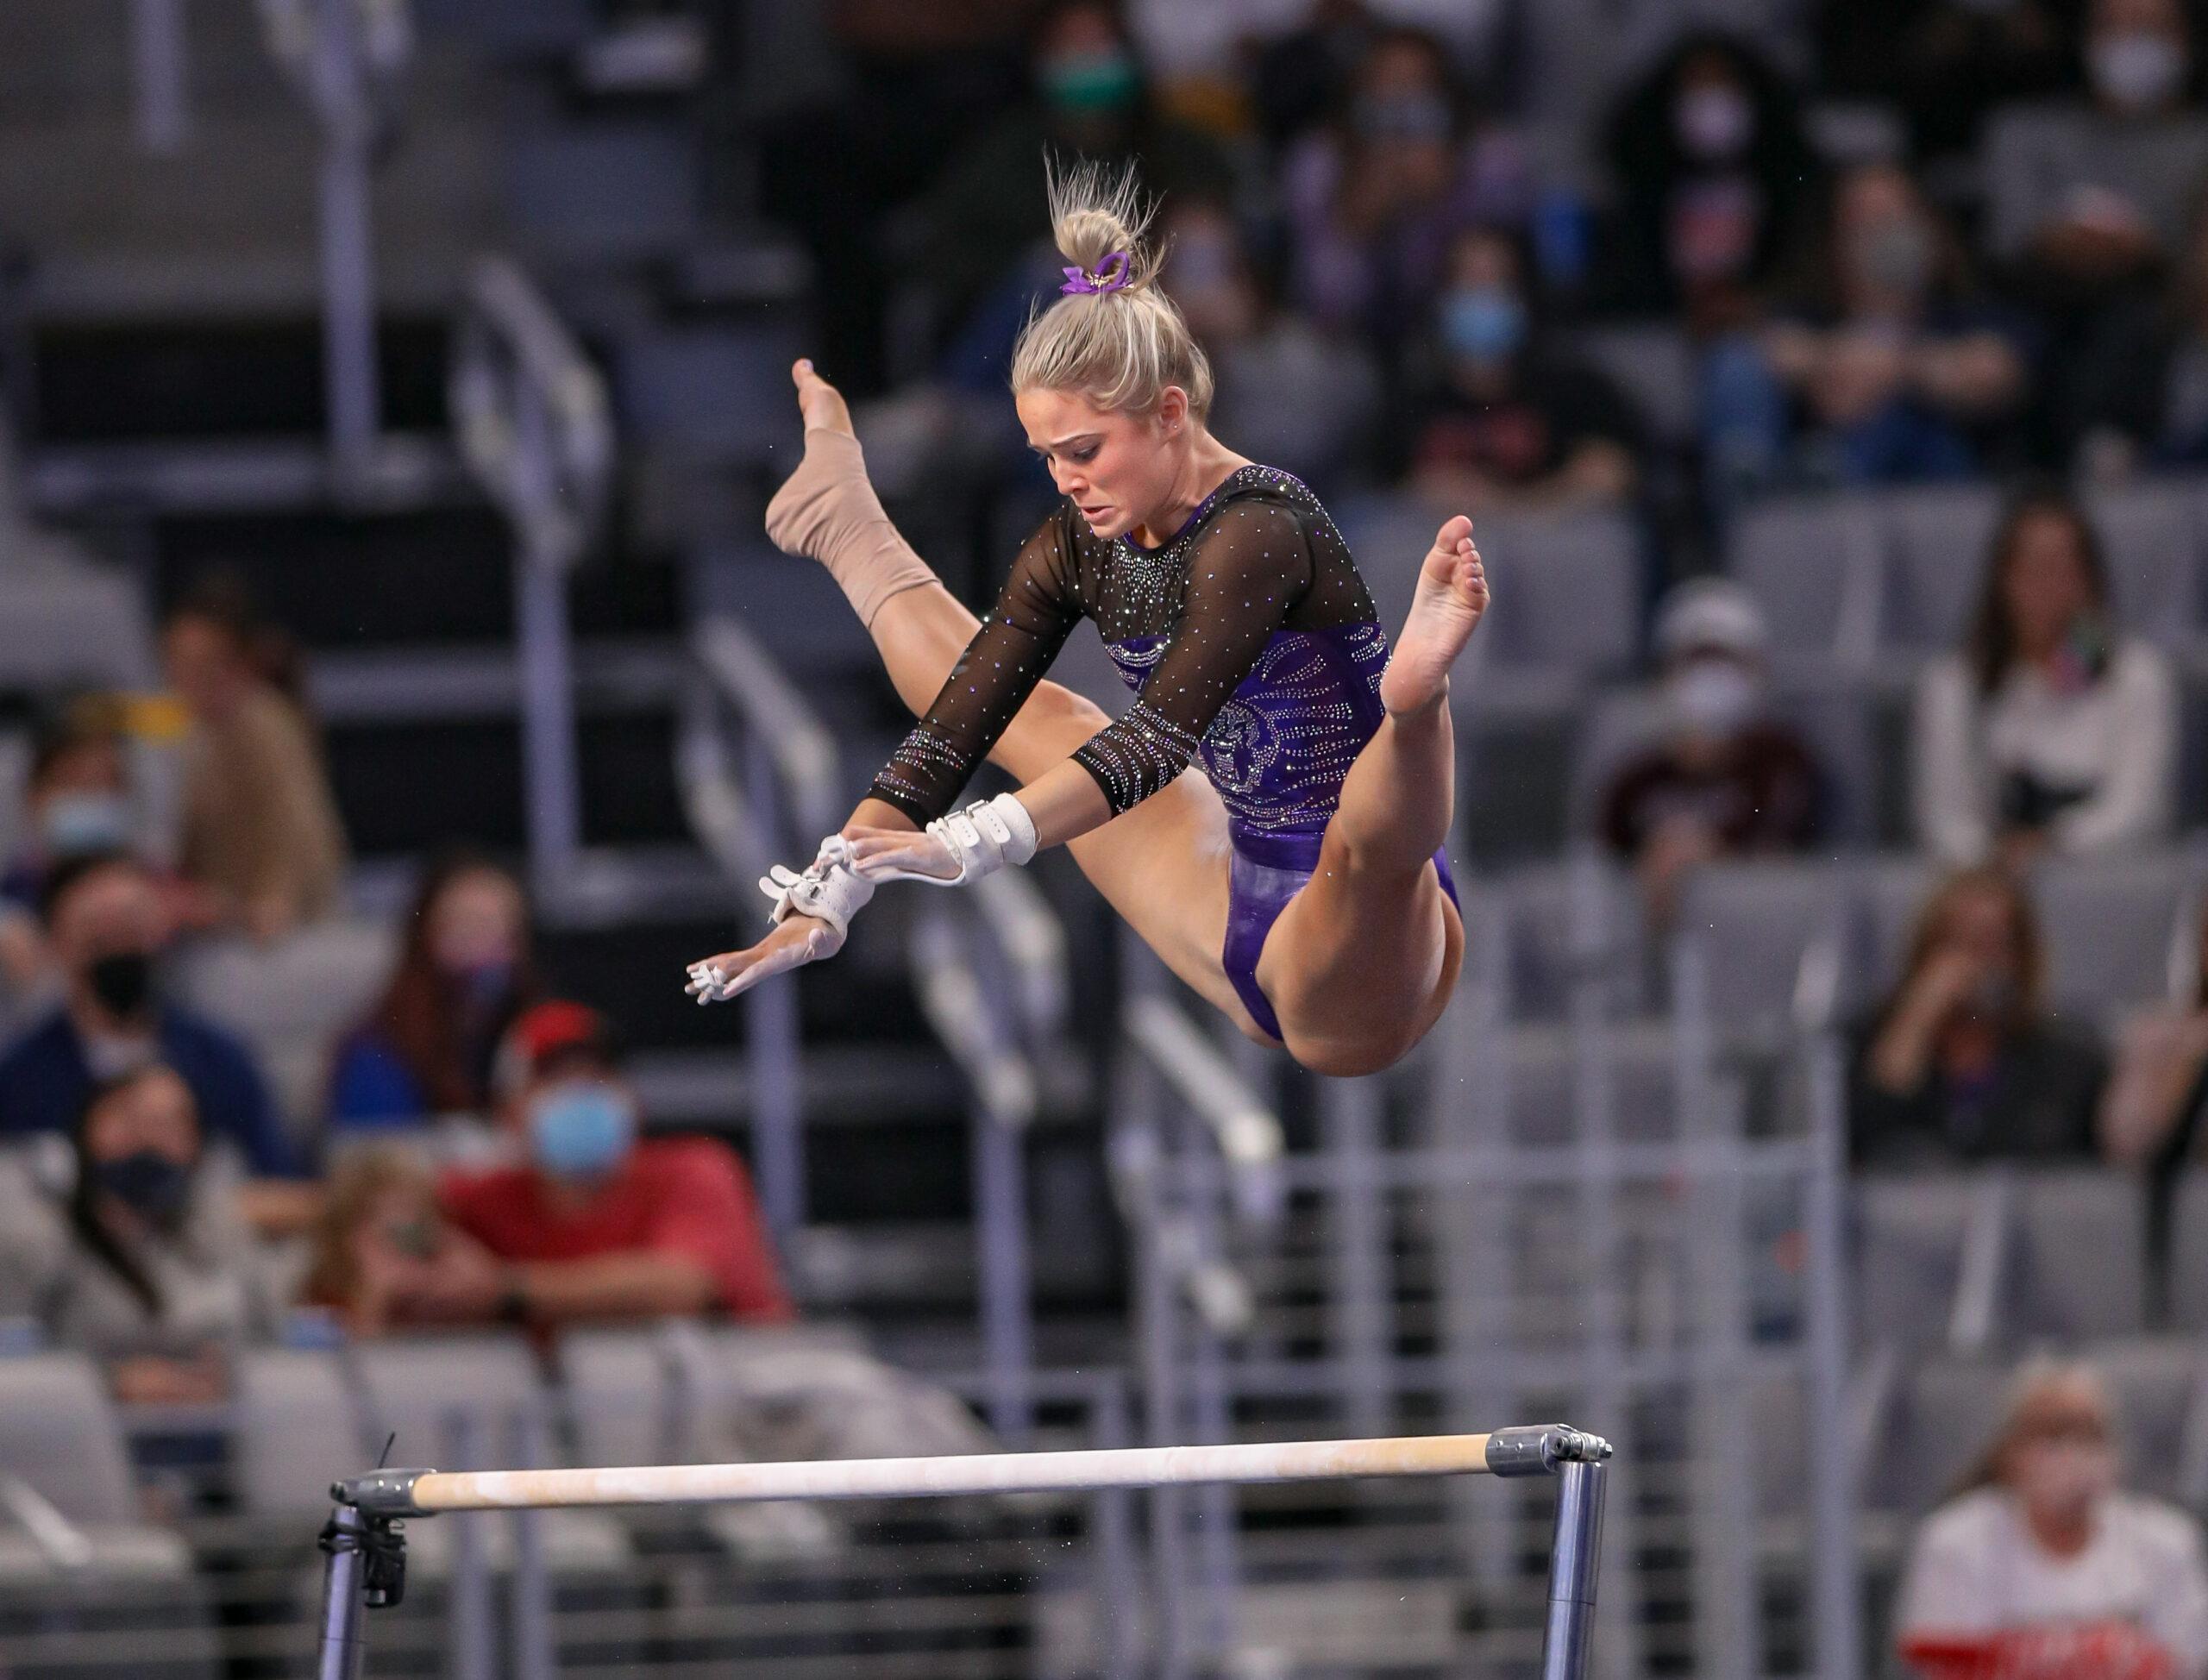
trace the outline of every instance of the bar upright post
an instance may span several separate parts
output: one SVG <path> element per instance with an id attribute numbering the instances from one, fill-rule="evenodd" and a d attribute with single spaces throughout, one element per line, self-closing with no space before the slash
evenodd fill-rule
<path id="1" fill-rule="evenodd" d="M 1584 1680 L 1590 1670 L 1603 1526 L 1607 1467 L 1603 1463 L 1573 1461 L 1558 1464 L 1559 1488 L 1541 1670 L 1542 1680 Z"/>
<path id="2" fill-rule="evenodd" d="M 361 1680 L 366 1652 L 364 1627 L 369 1519 L 350 1503 L 336 1505 L 322 1541 L 326 1560 L 317 1680 Z"/>

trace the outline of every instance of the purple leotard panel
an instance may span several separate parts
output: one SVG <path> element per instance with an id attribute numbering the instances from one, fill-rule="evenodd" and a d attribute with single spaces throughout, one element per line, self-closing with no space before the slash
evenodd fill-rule
<path id="1" fill-rule="evenodd" d="M 1195 756 L 1227 809 L 1233 851 L 1227 928 L 1222 952 L 1224 970 L 1257 1023 L 1276 1039 L 1282 1037 L 1278 1019 L 1256 978 L 1257 964 L 1273 923 L 1316 868 L 1326 826 L 1338 807 L 1341 782 L 1384 717 L 1377 688 L 1389 654 L 1386 636 L 1377 624 L 1359 624 L 1308 632 L 1278 631 L 1201 739 Z M 1138 694 L 1148 680 L 1164 638 L 1138 637 L 1106 644 L 1124 680 Z M 1440 884 L 1453 903 L 1458 900 L 1445 848 L 1433 854 Z"/>

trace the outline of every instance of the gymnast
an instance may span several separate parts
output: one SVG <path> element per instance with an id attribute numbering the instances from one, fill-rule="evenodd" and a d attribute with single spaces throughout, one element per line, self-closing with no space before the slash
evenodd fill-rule
<path id="1" fill-rule="evenodd" d="M 825 563 L 866 625 L 901 697 L 921 718 L 844 827 L 801 874 L 780 866 L 761 885 L 774 900 L 773 928 L 758 944 L 692 964 L 687 990 L 702 1003 L 731 1000 L 762 978 L 834 955 L 877 883 L 906 879 L 958 887 L 1065 843 L 1087 876 L 1175 974 L 1254 1037 L 1323 1075 L 1370 1074 L 1401 1059 L 1442 1014 L 1461 964 L 1464 935 L 1445 848 L 1454 796 L 1448 671 L 1489 604 L 1488 584 L 1465 516 L 1441 525 L 1393 651 L 1339 530 L 1302 481 L 1235 454 L 1206 429 L 1213 374 L 1176 305 L 1161 289 L 1134 181 L 1084 166 L 1052 175 L 1050 195 L 1056 242 L 1068 262 L 1061 296 L 1020 334 L 1010 380 L 1022 425 L 1064 498 L 1022 547 L 993 614 L 978 623 L 897 533 L 874 494 L 843 398 L 803 360 L 793 370 L 806 433 L 804 461 L 768 506 L 767 530 L 780 548 Z M 1119 721 L 1043 675 L 1081 616 L 1092 617 L 1137 701 Z M 985 755 L 1011 774 L 1019 792 L 953 808 Z"/>

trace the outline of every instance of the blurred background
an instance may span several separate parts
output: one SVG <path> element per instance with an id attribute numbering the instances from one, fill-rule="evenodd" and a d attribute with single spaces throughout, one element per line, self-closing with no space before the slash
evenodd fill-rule
<path id="1" fill-rule="evenodd" d="M 237 1680 L 307 1671 L 328 1483 L 378 1460 L 450 1468 L 823 1457 L 1422 1432 L 1562 1418 L 1616 1442 L 1596 1670 L 1625 1676 L 2208 1674 L 2208 33 L 2181 0 L 4 0 L 0 54 L 0 1675 Z M 1013 335 L 1060 278 L 1044 206 L 1044 153 L 1131 161 L 1161 203 L 1167 281 L 1220 370 L 1215 430 L 1327 499 L 1392 627 L 1440 520 L 1471 511 L 1497 600 L 1454 686 L 1468 962 L 1449 1018 L 1386 1076 L 1321 1081 L 1238 1039 L 1126 939 L 1061 853 L 969 894 L 884 893 L 837 960 L 700 1012 L 681 970 L 759 927 L 756 877 L 837 827 L 906 726 L 861 626 L 819 569 L 766 543 L 760 514 L 800 445 L 787 365 L 807 354 L 852 397 L 875 483 L 920 554 L 979 608 L 1052 499 L 1004 388 Z M 373 1619 L 375 1672 L 492 1676 L 1527 1675 L 1540 1646 L 1550 1493 L 1483 1481 L 930 1506 L 775 1507 L 417 1523 L 406 1602 Z M 1060 674 L 1116 707 L 1103 649 L 1084 630 Z"/>

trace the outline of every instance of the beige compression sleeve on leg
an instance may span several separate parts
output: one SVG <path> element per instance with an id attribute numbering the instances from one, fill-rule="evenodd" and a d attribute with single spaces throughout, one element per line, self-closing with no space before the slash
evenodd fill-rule
<path id="1" fill-rule="evenodd" d="M 886 514 L 867 476 L 861 444 L 850 433 L 824 428 L 806 429 L 805 459 L 769 503 L 766 513 L 766 534 L 783 551 L 818 561 L 826 567 L 868 627 L 884 602 L 901 591 L 938 581 L 934 574 L 901 536 Z"/>

